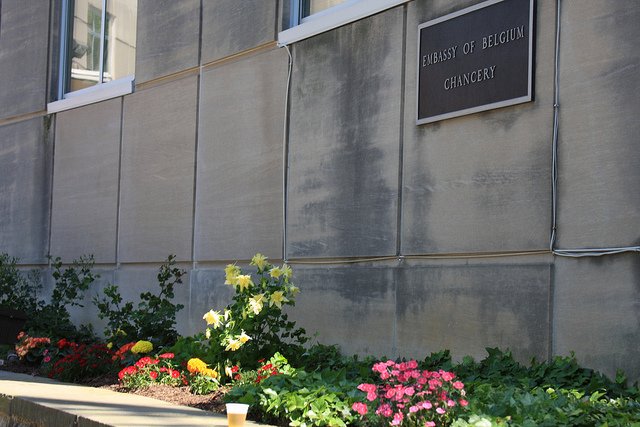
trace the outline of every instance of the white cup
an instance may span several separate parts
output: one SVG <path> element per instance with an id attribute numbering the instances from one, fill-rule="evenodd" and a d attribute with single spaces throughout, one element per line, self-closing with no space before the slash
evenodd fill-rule
<path id="1" fill-rule="evenodd" d="M 242 427 L 244 426 L 249 406 L 248 404 L 232 403 L 227 403 L 226 408 L 228 424 L 229 427 Z"/>

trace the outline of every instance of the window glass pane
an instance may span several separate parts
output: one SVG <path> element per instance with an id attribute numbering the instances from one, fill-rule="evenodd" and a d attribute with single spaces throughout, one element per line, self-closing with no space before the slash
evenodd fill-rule
<path id="1" fill-rule="evenodd" d="M 326 9 L 348 1 L 349 0 L 303 0 L 302 3 L 303 4 L 302 11 L 302 18 L 322 11 Z"/>
<path id="2" fill-rule="evenodd" d="M 66 91 L 70 92 L 92 86 L 99 82 L 99 73 L 101 34 L 102 0 L 75 0 L 70 24 L 71 36 L 69 41 L 67 61 L 70 67 L 67 78 Z"/>
<path id="3" fill-rule="evenodd" d="M 137 13 L 136 6 L 137 1 L 125 0 L 107 0 L 107 21 L 105 28 L 104 73 L 102 82 L 106 82 L 134 74 L 135 68 L 136 24 Z"/>
<path id="4" fill-rule="evenodd" d="M 133 0 L 67 0 L 69 15 L 67 19 L 68 25 L 68 31 L 64 72 L 64 83 L 63 92 L 68 93 L 135 74 L 135 62 L 137 2 Z M 107 10 L 102 10 L 105 3 Z"/>

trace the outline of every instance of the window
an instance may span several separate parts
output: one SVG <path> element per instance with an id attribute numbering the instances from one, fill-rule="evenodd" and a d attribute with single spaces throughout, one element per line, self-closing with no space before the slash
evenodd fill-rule
<path id="1" fill-rule="evenodd" d="M 58 100 L 48 105 L 48 112 L 55 112 L 126 94 L 132 92 L 135 65 L 137 0 L 62 0 L 60 62 L 58 92 Z"/>
<path id="2" fill-rule="evenodd" d="M 301 22 L 305 22 L 307 20 L 311 18 L 316 18 L 320 15 L 321 16 L 325 10 L 343 3 L 347 3 L 350 1 L 344 0 L 302 0 L 301 5 L 300 14 L 300 18 Z"/>
<path id="3" fill-rule="evenodd" d="M 290 9 L 289 28 L 278 34 L 278 46 L 284 46 L 364 18 L 409 1 L 411 0 L 290 0 Z"/>

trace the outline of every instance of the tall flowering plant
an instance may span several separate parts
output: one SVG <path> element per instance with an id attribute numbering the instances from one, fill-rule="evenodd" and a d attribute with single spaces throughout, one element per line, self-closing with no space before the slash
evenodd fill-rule
<path id="1" fill-rule="evenodd" d="M 246 274 L 235 264 L 228 265 L 225 269 L 225 284 L 233 287 L 235 291 L 233 302 L 222 311 L 210 310 L 203 317 L 207 324 L 205 335 L 211 349 L 210 354 L 214 360 L 207 360 L 217 365 L 219 372 L 227 372 L 231 366 L 241 365 L 247 368 L 257 368 L 256 360 L 273 355 L 278 351 L 291 358 L 302 353 L 301 347 L 307 339 L 303 329 L 295 327 L 295 322 L 289 321 L 287 314 L 283 312 L 284 306 L 295 304 L 295 297 L 299 290 L 291 281 L 292 271 L 288 265 L 277 266 L 269 263 L 266 257 L 258 253 L 252 258 L 251 263 L 257 270 L 254 275 Z"/>
<path id="2" fill-rule="evenodd" d="M 373 370 L 379 377 L 382 383 L 376 384 L 362 383 L 357 388 L 366 394 L 364 401 L 354 403 L 352 409 L 363 416 L 373 412 L 376 416 L 384 418 L 392 426 L 418 426 L 431 427 L 448 425 L 468 404 L 465 395 L 464 384 L 456 380 L 455 374 L 441 370 L 437 371 L 419 370 L 415 360 L 399 363 L 391 361 L 374 363 Z"/>

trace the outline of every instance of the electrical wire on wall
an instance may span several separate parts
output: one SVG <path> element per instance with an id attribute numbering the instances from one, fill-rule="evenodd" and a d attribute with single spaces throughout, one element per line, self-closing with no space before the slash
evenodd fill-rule
<path id="1" fill-rule="evenodd" d="M 557 223 L 558 201 L 558 148 L 559 126 L 559 111 L 560 107 L 559 94 L 559 79 L 560 45 L 561 19 L 561 6 L 562 0 L 556 0 L 557 7 L 556 14 L 555 61 L 554 68 L 554 104 L 553 127 L 552 152 L 552 224 L 550 242 L 550 250 L 554 255 L 577 258 L 582 257 L 594 257 L 632 252 L 640 252 L 640 246 L 609 247 L 599 248 L 561 249 L 555 248 L 558 230 Z"/>
<path id="2" fill-rule="evenodd" d="M 282 189 L 283 193 L 283 203 L 282 208 L 283 212 L 282 239 L 282 254 L 284 262 L 287 262 L 287 209 L 288 163 L 288 133 L 289 123 L 288 119 L 289 115 L 289 103 L 288 105 L 293 64 L 293 59 L 290 51 L 287 45 L 284 45 L 288 55 L 288 68 L 285 94 L 285 98 L 283 128 L 283 185 Z"/>

